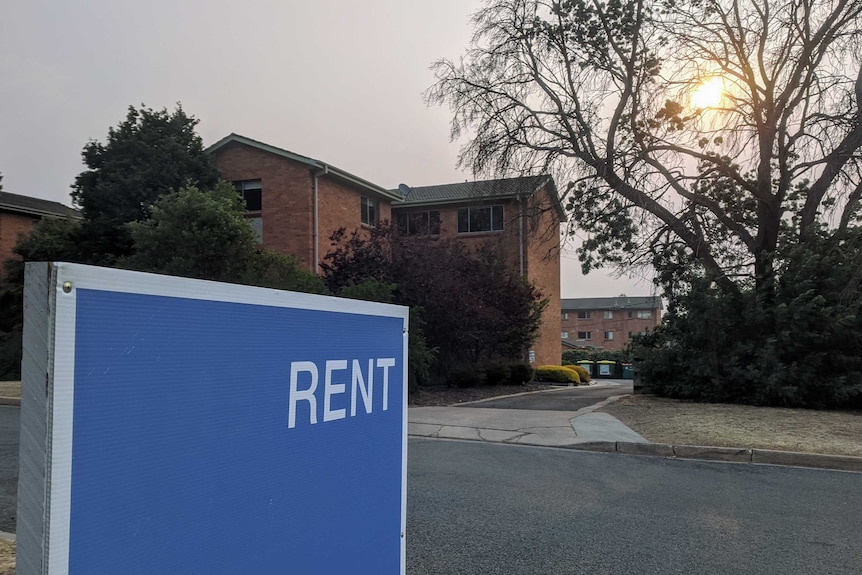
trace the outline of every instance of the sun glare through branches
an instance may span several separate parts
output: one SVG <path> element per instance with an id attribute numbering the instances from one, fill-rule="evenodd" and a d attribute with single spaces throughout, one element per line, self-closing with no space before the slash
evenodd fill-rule
<path id="1" fill-rule="evenodd" d="M 724 92 L 724 83 L 722 78 L 718 77 L 704 79 L 701 83 L 691 95 L 691 101 L 693 106 L 697 108 L 709 108 L 716 107 L 721 103 Z"/>

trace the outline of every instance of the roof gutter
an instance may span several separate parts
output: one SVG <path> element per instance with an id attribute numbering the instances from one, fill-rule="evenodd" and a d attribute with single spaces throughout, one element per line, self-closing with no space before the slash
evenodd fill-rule
<path id="1" fill-rule="evenodd" d="M 319 275 L 319 194 L 318 181 L 319 177 L 329 173 L 329 166 L 326 164 L 322 164 L 322 169 L 313 173 L 313 259 L 312 270 L 315 275 Z"/>
<path id="2" fill-rule="evenodd" d="M 83 215 L 72 213 L 61 213 L 45 210 L 41 210 L 37 208 L 22 207 L 17 205 L 12 204 L 0 203 L 0 210 L 4 210 L 29 215 L 62 218 L 66 219 L 83 220 Z"/>
<path id="3" fill-rule="evenodd" d="M 519 212 L 518 216 L 519 220 L 519 254 L 520 274 L 523 278 L 525 274 L 525 247 L 524 243 L 525 239 L 524 220 L 524 198 L 519 195 L 518 198 L 518 206 Z"/>

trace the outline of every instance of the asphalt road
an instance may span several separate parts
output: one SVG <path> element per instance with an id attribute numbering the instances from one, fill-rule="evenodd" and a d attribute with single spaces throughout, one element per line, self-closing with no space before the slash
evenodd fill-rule
<path id="1" fill-rule="evenodd" d="M 862 474 L 778 467 L 713 463 L 494 444 L 421 439 L 410 439 L 408 471 L 408 574 L 423 575 L 491 574 L 522 575 L 614 574 L 757 575 L 860 574 L 862 563 Z"/>
<path id="2" fill-rule="evenodd" d="M 408 474 L 408 573 L 412 575 L 504 574 L 509 575 L 636 574 L 857 575 L 862 569 L 862 474 L 751 465 L 712 463 L 482 443 L 444 441 L 412 438 L 409 443 Z M 17 463 L 18 408 L 0 406 L 0 530 L 13 532 Z"/>
<path id="3" fill-rule="evenodd" d="M 611 396 L 632 393 L 632 382 L 628 380 L 611 380 L 605 381 L 599 380 L 601 385 L 591 386 L 568 387 L 543 393 L 528 394 L 468 404 L 463 407 L 473 407 L 504 409 L 548 410 L 555 411 L 576 411 L 580 409 L 597 403 Z"/>
<path id="4" fill-rule="evenodd" d="M 18 456 L 20 408 L 11 406 L 0 406 L 0 531 L 15 532 L 16 497 L 18 472 Z"/>

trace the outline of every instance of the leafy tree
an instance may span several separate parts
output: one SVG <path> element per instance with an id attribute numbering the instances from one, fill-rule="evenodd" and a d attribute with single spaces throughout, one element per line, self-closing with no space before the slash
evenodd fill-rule
<path id="1" fill-rule="evenodd" d="M 862 408 L 862 232 L 857 227 L 828 233 L 819 232 L 786 252 L 782 259 L 772 307 L 765 309 L 753 288 L 728 295 L 704 278 L 691 278 L 692 288 L 672 302 L 660 328 L 634 340 L 634 353 L 642 359 L 637 370 L 649 389 L 658 394 L 689 399 L 818 408 L 829 407 Z"/>
<path id="2" fill-rule="evenodd" d="M 373 279 L 382 284 L 394 284 L 393 269 L 390 265 L 392 261 L 391 228 L 387 222 L 383 222 L 373 228 L 367 234 L 354 232 L 348 236 L 347 231 L 343 228 L 336 230 L 330 237 L 332 249 L 320 264 L 327 285 L 333 293 L 339 293 L 348 286 L 360 284 Z"/>
<path id="3" fill-rule="evenodd" d="M 121 261 L 122 267 L 211 280 L 237 282 L 245 271 L 247 257 L 254 252 L 255 244 L 253 230 L 243 216 L 244 212 L 239 196 L 229 183 L 220 183 L 211 191 L 204 191 L 192 186 L 182 188 L 155 201 L 149 209 L 149 218 L 127 224 L 135 252 Z"/>
<path id="4" fill-rule="evenodd" d="M 422 310 L 425 337 L 429 346 L 437 350 L 437 372 L 443 374 L 461 362 L 484 363 L 498 359 L 518 359 L 526 348 L 536 337 L 546 303 L 537 289 L 511 269 L 493 249 L 485 247 L 471 253 L 459 242 L 441 240 L 425 241 L 419 238 L 393 237 L 389 226 L 380 226 L 370 234 L 356 233 L 347 238 L 342 231 L 332 235 L 333 247 L 321 266 L 330 289 L 337 294 L 369 280 L 395 286 L 392 302 Z"/>
<path id="5" fill-rule="evenodd" d="M 581 360 L 594 361 L 600 361 L 604 360 L 613 361 L 621 363 L 627 363 L 632 361 L 630 349 L 618 350 L 609 350 L 590 348 L 584 348 L 582 349 L 575 349 L 567 350 L 562 353 L 562 359 L 564 363 L 574 364 Z"/>
<path id="6" fill-rule="evenodd" d="M 426 94 L 429 103 L 446 104 L 453 110 L 452 136 L 470 135 L 459 160 L 476 171 L 551 170 L 570 177 L 568 206 L 587 237 L 578 253 L 585 271 L 604 265 L 657 265 L 664 285 L 672 287 L 692 264 L 708 273 L 725 293 L 754 284 L 761 300 L 767 303 L 775 286 L 776 256 L 782 241 L 797 245 L 834 220 L 844 229 L 856 219 L 862 194 L 862 67 L 859 44 L 862 33 L 862 2 L 851 0 L 764 2 L 757 0 L 608 0 L 490 0 L 475 17 L 475 40 L 461 63 L 443 60 L 434 65 L 437 81 Z M 702 97 L 710 86 L 721 88 L 711 99 Z"/>
<path id="7" fill-rule="evenodd" d="M 663 328 L 642 339 L 643 373 L 665 394 L 716 400 L 799 405 L 843 405 L 852 400 L 861 352 L 852 333 L 856 308 L 827 280 L 805 277 L 809 273 L 843 278 L 854 235 L 862 196 L 862 2 L 855 0 L 764 2 L 757 0 L 489 0 L 475 18 L 475 40 L 461 63 L 442 60 L 435 64 L 436 84 L 425 94 L 430 103 L 449 105 L 453 112 L 452 136 L 470 135 L 459 160 L 476 171 L 551 170 L 566 184 L 567 205 L 585 238 L 578 252 L 585 273 L 600 266 L 653 266 L 671 304 Z"/>
<path id="8" fill-rule="evenodd" d="M 212 191 L 205 191 L 189 186 L 161 197 L 150 207 L 147 219 L 127 224 L 133 243 L 134 253 L 119 261 L 121 266 L 144 271 L 314 293 L 328 293 L 321 279 L 302 269 L 296 259 L 256 247 L 253 230 L 244 216 L 244 205 L 231 184 L 221 181 Z"/>
<path id="9" fill-rule="evenodd" d="M 329 291 L 321 278 L 304 269 L 296 258 L 273 251 L 259 249 L 246 256 L 246 267 L 239 283 L 263 287 L 307 293 L 323 294 L 328 295 Z"/>
<path id="10" fill-rule="evenodd" d="M 0 381 L 7 380 L 19 380 L 22 355 L 23 316 L 23 285 L 12 285 L 0 289 Z"/>
<path id="11" fill-rule="evenodd" d="M 204 149 L 201 138 L 195 131 L 198 120 L 186 114 L 180 105 L 172 113 L 165 109 L 157 111 L 142 106 L 139 110 L 130 106 L 126 119 L 115 128 L 109 128 L 107 143 L 92 141 L 83 148 L 82 157 L 88 169 L 77 176 L 73 186 L 72 199 L 83 210 L 84 220 L 79 241 L 84 251 L 90 254 L 90 262 L 109 265 L 118 258 L 130 254 L 131 238 L 124 224 L 146 218 L 148 208 L 160 197 L 187 185 L 197 186 L 201 189 L 211 189 L 218 180 L 218 173 Z"/>
<path id="12" fill-rule="evenodd" d="M 79 244 L 80 222 L 72 220 L 48 217 L 37 222 L 28 234 L 20 237 L 12 251 L 22 259 L 10 259 L 5 264 L 7 281 L 14 284 L 23 284 L 24 274 L 24 261 L 65 261 L 81 263 L 86 263 L 86 257 L 81 252 Z"/>

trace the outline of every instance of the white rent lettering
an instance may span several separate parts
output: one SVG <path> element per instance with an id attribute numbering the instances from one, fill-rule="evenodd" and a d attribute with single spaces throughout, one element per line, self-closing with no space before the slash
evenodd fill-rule
<path id="1" fill-rule="evenodd" d="M 347 360 L 327 360 L 325 366 L 324 408 L 323 418 L 324 422 L 332 421 L 342 419 L 346 417 L 346 411 L 344 408 L 335 410 L 331 410 L 331 396 L 344 393 L 346 388 L 346 384 L 336 384 L 332 383 L 332 371 L 339 371 L 347 369 Z"/>
<path id="2" fill-rule="evenodd" d="M 389 369 L 396 365 L 396 358 L 377 358 L 368 360 L 367 378 L 362 369 L 361 360 L 355 359 L 350 360 L 342 359 L 321 361 L 324 373 L 322 408 L 323 423 L 348 418 L 345 401 L 340 403 L 345 407 L 333 409 L 333 398 L 338 402 L 338 396 L 348 393 L 346 375 L 337 373 L 350 368 L 350 417 L 357 416 L 357 405 L 361 399 L 365 414 L 372 414 L 374 409 L 374 391 L 375 369 L 382 369 L 381 406 L 383 411 L 388 411 L 389 389 Z M 288 428 L 295 428 L 297 424 L 297 405 L 303 401 L 308 402 L 310 426 L 318 423 L 318 397 L 319 369 L 318 365 L 310 361 L 291 362 L 290 373 Z M 305 389 L 300 389 L 300 378 L 305 384 L 310 378 L 310 383 Z"/>
<path id="3" fill-rule="evenodd" d="M 388 410 L 388 385 L 389 381 L 388 370 L 391 367 L 395 366 L 395 358 L 381 358 L 377 360 L 376 366 L 383 368 L 383 409 L 384 411 Z"/>
<path id="4" fill-rule="evenodd" d="M 368 383 L 366 388 L 359 361 L 354 359 L 352 365 L 352 377 L 351 406 L 351 417 L 356 416 L 357 394 L 357 386 L 361 394 L 366 413 L 372 413 L 373 407 L 372 399 L 373 393 L 373 359 L 369 359 L 368 366 Z"/>
<path id="5" fill-rule="evenodd" d="M 310 420 L 310 424 L 317 424 L 317 418 L 316 414 L 317 404 L 314 394 L 317 388 L 318 382 L 318 371 L 316 366 L 313 362 L 303 361 L 298 362 L 291 362 L 289 406 L 288 428 L 294 428 L 296 424 L 296 406 L 298 401 L 305 400 L 309 402 Z M 301 390 L 298 389 L 298 378 L 300 372 L 306 372 L 311 374 L 311 384 L 307 389 Z"/>

